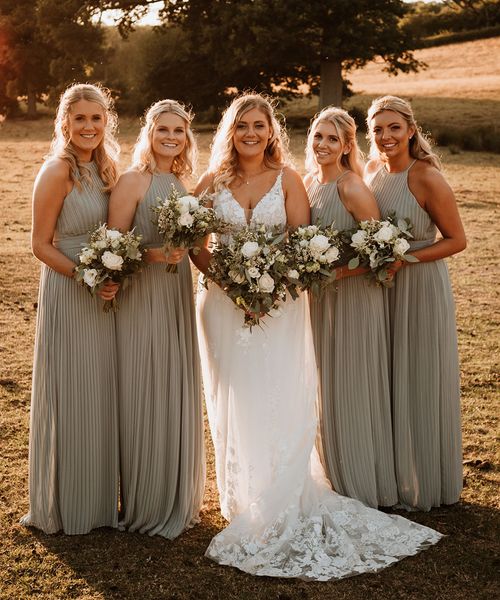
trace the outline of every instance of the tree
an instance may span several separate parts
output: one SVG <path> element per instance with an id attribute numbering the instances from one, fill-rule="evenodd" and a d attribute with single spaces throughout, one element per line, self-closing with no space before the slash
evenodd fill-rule
<path id="1" fill-rule="evenodd" d="M 316 0 L 312 2 L 297 0 L 187 0 L 181 1 L 166 0 L 163 15 L 166 20 L 180 22 L 200 43 L 204 53 L 214 62 L 221 77 L 226 76 L 226 85 L 240 89 L 243 81 L 248 81 L 247 85 L 293 92 L 305 83 L 314 91 L 320 90 L 320 106 L 342 103 L 342 73 L 362 66 L 377 57 L 381 57 L 390 73 L 415 71 L 424 64 L 415 59 L 411 51 L 414 45 L 408 33 L 399 28 L 399 21 L 406 11 L 402 0 Z"/>
<path id="2" fill-rule="evenodd" d="M 17 96 L 23 96 L 27 97 L 27 116 L 33 118 L 36 114 L 36 102 L 42 94 L 46 93 L 51 83 L 50 75 L 46 66 L 53 56 L 53 52 L 50 46 L 41 34 L 37 21 L 37 5 L 30 0 L 3 0 L 0 9 L 0 71 L 3 76 L 3 87 L 4 103 L 12 110 L 13 106 L 17 104 Z"/>

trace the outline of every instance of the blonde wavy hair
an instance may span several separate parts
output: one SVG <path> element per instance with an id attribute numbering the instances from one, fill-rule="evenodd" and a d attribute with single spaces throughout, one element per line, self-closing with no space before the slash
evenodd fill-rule
<path id="1" fill-rule="evenodd" d="M 79 160 L 77 151 L 70 139 L 69 118 L 73 104 L 81 100 L 92 101 L 103 108 L 105 122 L 105 129 L 103 138 L 97 147 L 92 151 L 92 159 L 96 164 L 100 176 L 105 186 L 104 191 L 110 191 L 116 182 L 118 175 L 117 163 L 120 148 L 115 136 L 117 125 L 117 117 L 109 90 L 97 85 L 89 84 L 74 84 L 65 90 L 60 99 L 56 114 L 53 138 L 47 158 L 55 157 L 60 158 L 69 163 L 70 169 L 70 177 L 76 186 L 81 190 L 81 179 L 91 183 L 90 170 Z"/>
<path id="2" fill-rule="evenodd" d="M 162 114 L 167 113 L 171 113 L 180 117 L 186 123 L 186 144 L 181 154 L 174 158 L 172 166 L 172 173 L 179 177 L 188 177 L 194 172 L 198 154 L 197 145 L 196 140 L 192 131 L 190 125 L 194 116 L 188 109 L 178 102 L 170 99 L 165 99 L 157 102 L 150 106 L 147 110 L 144 116 L 144 121 L 136 143 L 133 150 L 133 155 L 132 166 L 136 168 L 141 172 L 145 172 L 154 173 L 157 167 L 157 164 L 152 147 L 152 142 L 155 125 Z"/>
<path id="3" fill-rule="evenodd" d="M 266 117 L 271 130 L 271 134 L 264 155 L 264 164 L 267 168 L 280 169 L 284 166 L 292 164 L 290 153 L 288 148 L 289 144 L 288 136 L 276 117 L 273 105 L 267 97 L 256 93 L 246 93 L 234 99 L 223 115 L 218 127 L 212 144 L 210 160 L 208 170 L 214 175 L 213 186 L 215 190 L 219 190 L 223 187 L 227 187 L 236 179 L 239 161 L 237 152 L 234 146 L 233 138 L 238 123 L 244 114 L 255 108 L 261 111 Z"/>
<path id="4" fill-rule="evenodd" d="M 358 145 L 356 135 L 356 123 L 349 113 L 343 109 L 331 106 L 324 109 L 314 117 L 308 132 L 305 164 L 308 173 L 315 175 L 319 172 L 319 168 L 315 158 L 313 147 L 314 136 L 317 126 L 321 123 L 329 123 L 335 126 L 339 138 L 342 146 L 342 151 L 337 160 L 338 167 L 350 170 L 362 177 L 363 175 L 363 155 Z M 344 154 L 344 149 L 350 144 L 350 151 Z"/>
<path id="5" fill-rule="evenodd" d="M 372 129 L 371 122 L 376 115 L 384 111 L 389 110 L 399 114 L 406 122 L 408 126 L 414 128 L 415 132 L 409 142 L 409 146 L 410 156 L 415 159 L 424 160 L 440 170 L 441 168 L 441 162 L 438 156 L 433 152 L 430 141 L 423 133 L 421 129 L 417 124 L 410 104 L 401 98 L 394 96 L 387 95 L 374 100 L 368 110 L 367 117 L 367 124 L 369 133 L 370 147 L 370 158 L 375 159 L 381 159 L 381 155 L 376 145 Z"/>

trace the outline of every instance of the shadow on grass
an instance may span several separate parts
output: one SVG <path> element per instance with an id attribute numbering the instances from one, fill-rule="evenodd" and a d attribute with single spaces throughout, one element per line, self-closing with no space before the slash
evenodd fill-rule
<path id="1" fill-rule="evenodd" d="M 62 568 L 70 568 L 72 584 L 53 597 L 80 598 L 86 589 L 86 597 L 101 597 L 112 599 L 233 600 L 259 599 L 294 600 L 327 600 L 331 598 L 351 600 L 427 600 L 431 598 L 438 600 L 478 600 L 494 597 L 495 585 L 494 574 L 498 572 L 499 562 L 495 557 L 500 537 L 500 523 L 498 510 L 460 502 L 457 506 L 433 510 L 429 513 L 398 513 L 438 530 L 447 535 L 439 544 L 414 557 L 410 557 L 377 574 L 363 575 L 341 581 L 325 583 L 254 577 L 231 568 L 219 566 L 204 557 L 204 552 L 211 538 L 219 530 L 210 520 L 218 518 L 214 511 L 202 515 L 202 522 L 173 541 L 137 534 L 121 533 L 108 529 L 98 530 L 87 536 L 47 536 L 34 530 L 20 542 L 25 546 L 27 538 L 40 543 Z"/>

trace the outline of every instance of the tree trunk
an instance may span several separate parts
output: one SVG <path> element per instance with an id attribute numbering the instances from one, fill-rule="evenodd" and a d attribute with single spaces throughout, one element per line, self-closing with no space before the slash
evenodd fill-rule
<path id="1" fill-rule="evenodd" d="M 34 90 L 32 85 L 28 82 L 27 91 L 27 117 L 32 119 L 36 118 L 37 114 L 36 103 L 36 94 Z"/>
<path id="2" fill-rule="evenodd" d="M 320 82 L 320 89 L 319 108 L 320 110 L 327 106 L 332 105 L 339 107 L 342 107 L 342 91 L 343 87 L 342 78 L 342 64 L 341 60 L 333 59 L 329 59 L 321 61 Z"/>

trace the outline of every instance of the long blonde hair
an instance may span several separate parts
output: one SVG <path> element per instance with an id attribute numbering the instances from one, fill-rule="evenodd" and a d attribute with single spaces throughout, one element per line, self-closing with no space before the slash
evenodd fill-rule
<path id="1" fill-rule="evenodd" d="M 115 136 L 117 125 L 117 117 L 109 91 L 101 86 L 90 84 L 74 84 L 67 88 L 61 96 L 56 114 L 53 138 L 49 152 L 46 158 L 56 157 L 68 161 L 70 168 L 70 177 L 77 187 L 81 188 L 80 179 L 85 180 L 90 183 L 90 173 L 88 168 L 80 162 L 77 152 L 71 141 L 68 122 L 72 105 L 81 100 L 94 102 L 103 108 L 105 121 L 105 129 L 103 138 L 97 147 L 92 151 L 92 159 L 96 164 L 100 176 L 105 185 L 105 191 L 110 191 L 116 182 L 118 175 L 117 164 L 120 148 Z"/>
<path id="2" fill-rule="evenodd" d="M 389 110 L 397 113 L 404 119 L 409 127 L 414 128 L 415 132 L 409 142 L 409 151 L 412 158 L 426 161 L 438 169 L 441 169 L 441 162 L 439 158 L 432 150 L 431 144 L 429 140 L 423 133 L 421 129 L 417 124 L 410 104 L 401 98 L 394 96 L 387 95 L 374 100 L 368 110 L 367 117 L 367 124 L 369 133 L 370 145 L 370 158 L 377 159 L 382 158 L 376 145 L 372 131 L 371 122 L 376 115 L 384 111 Z"/>
<path id="3" fill-rule="evenodd" d="M 172 173 L 179 177 L 189 176 L 194 172 L 198 154 L 196 140 L 190 126 L 194 115 L 185 107 L 177 101 L 169 99 L 165 99 L 154 103 L 146 112 L 144 116 L 144 122 L 133 150 L 133 155 L 132 166 L 143 172 L 154 173 L 157 166 L 152 147 L 152 141 L 154 128 L 160 116 L 165 113 L 171 113 L 180 117 L 186 123 L 186 144 L 181 154 L 175 157 L 172 164 Z"/>
<path id="4" fill-rule="evenodd" d="M 212 145 L 208 171 L 214 174 L 213 185 L 215 190 L 227 187 L 236 179 L 238 166 L 238 155 L 233 142 L 233 137 L 238 123 L 245 113 L 255 108 L 261 111 L 266 117 L 271 130 L 271 135 L 264 153 L 264 163 L 267 168 L 278 169 L 292 163 L 288 147 L 289 143 L 287 134 L 276 118 L 273 106 L 268 98 L 256 93 L 246 93 L 234 99 L 224 113 L 218 127 Z"/>
<path id="5" fill-rule="evenodd" d="M 350 170 L 362 177 L 363 175 L 363 156 L 357 142 L 356 133 L 356 123 L 349 113 L 343 109 L 331 106 L 324 109 L 314 117 L 308 132 L 305 163 L 307 172 L 316 175 L 319 170 L 313 149 L 313 143 L 315 130 L 320 123 L 324 122 L 334 125 L 342 146 L 342 151 L 337 160 L 339 168 Z M 344 154 L 344 149 L 350 144 L 350 151 Z"/>

